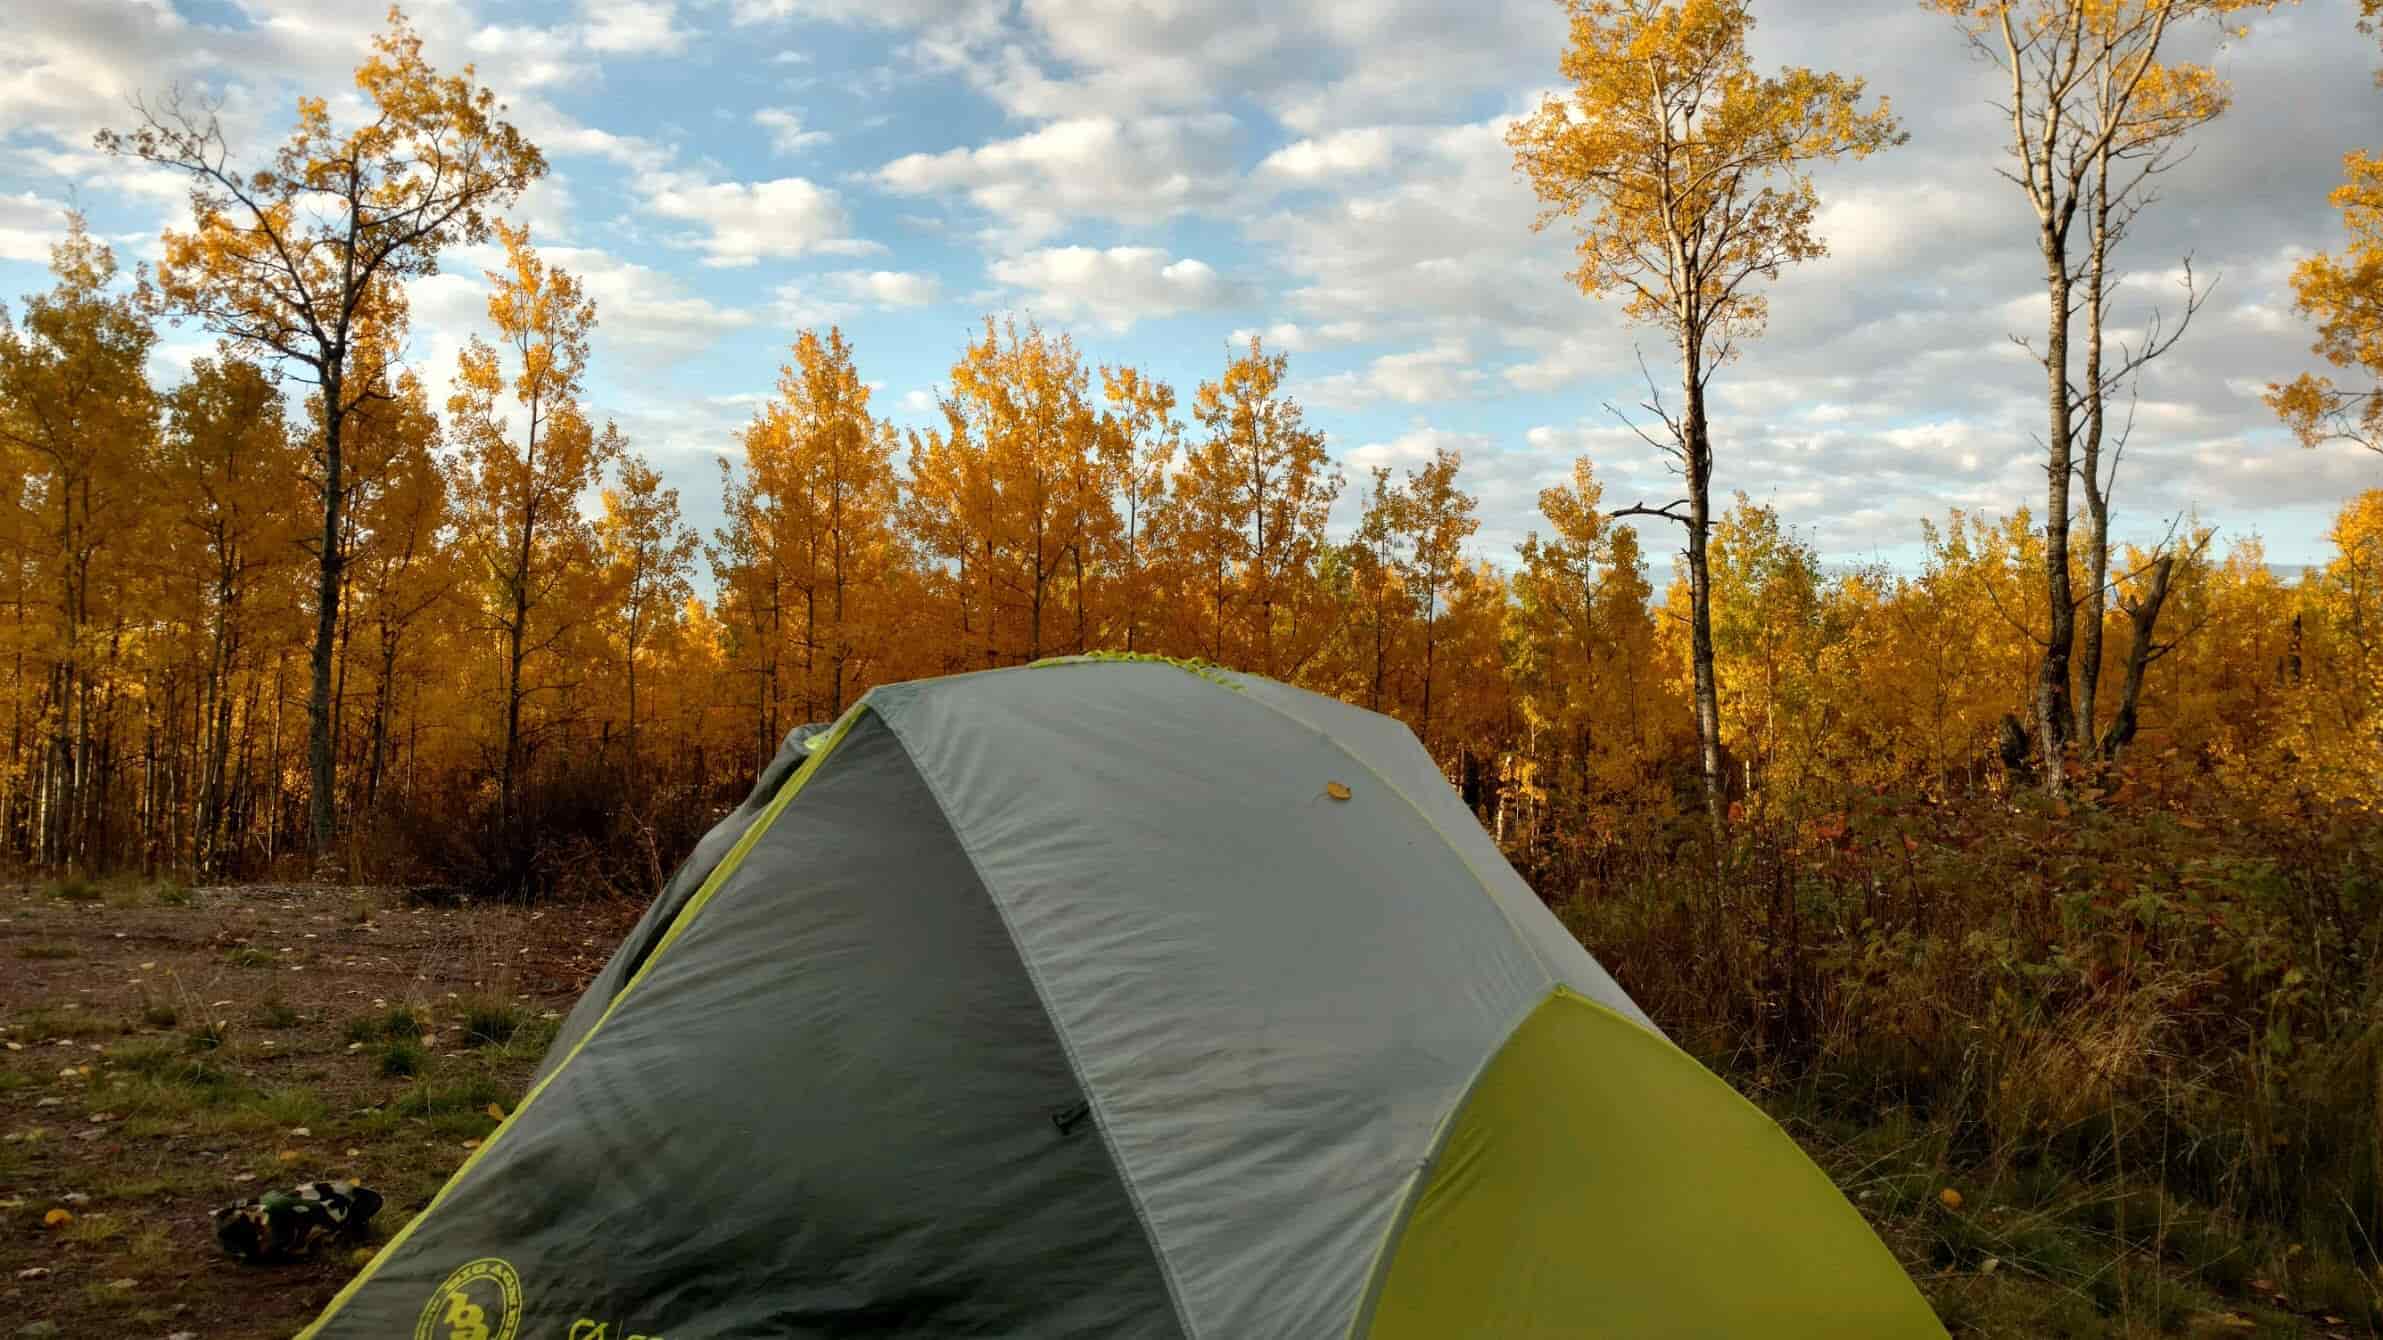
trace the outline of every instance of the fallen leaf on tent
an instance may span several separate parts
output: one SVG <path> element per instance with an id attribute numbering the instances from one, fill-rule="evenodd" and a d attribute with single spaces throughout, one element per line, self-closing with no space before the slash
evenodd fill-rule
<path id="1" fill-rule="evenodd" d="M 504 1120 L 506 1115 L 503 1109 L 499 1104 L 492 1102 L 486 1109 L 486 1114 L 493 1119 L 500 1122 Z"/>
<path id="2" fill-rule="evenodd" d="M 73 1223 L 76 1217 L 70 1212 L 62 1208 L 53 1208 L 45 1214 L 43 1221 L 45 1227 L 53 1229 L 61 1228 Z"/>
<path id="3" fill-rule="evenodd" d="M 1938 1199 L 1946 1208 L 1957 1210 L 1964 1204 L 1962 1195 L 1955 1188 L 1947 1187 L 1940 1191 Z"/>
<path id="4" fill-rule="evenodd" d="M 1337 801 L 1345 801 L 1351 799 L 1352 793 L 1349 787 L 1339 781 L 1330 781 L 1325 788 L 1327 795 Z"/>

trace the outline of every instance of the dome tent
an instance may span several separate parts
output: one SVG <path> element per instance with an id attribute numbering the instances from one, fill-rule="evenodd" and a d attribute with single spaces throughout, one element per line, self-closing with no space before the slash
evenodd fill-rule
<path id="1" fill-rule="evenodd" d="M 481 1340 L 903 1335 L 1090 1337 L 1942 1336 L 1918 1291 L 1844 1198 L 1775 1124 L 1667 1040 L 1519 880 L 1402 724 L 1252 675 L 1085 656 L 872 690 L 829 729 L 793 735 L 745 804 L 708 835 L 567 1020 L 525 1101 L 302 1336 Z"/>

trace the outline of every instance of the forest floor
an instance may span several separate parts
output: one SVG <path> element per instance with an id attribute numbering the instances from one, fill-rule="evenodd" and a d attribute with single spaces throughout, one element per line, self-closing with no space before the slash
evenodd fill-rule
<path id="1" fill-rule="evenodd" d="M 130 882 L 0 886 L 0 1337 L 250 1340 L 290 1336 L 317 1314 L 363 1259 L 341 1246 L 299 1265 L 238 1265 L 216 1245 L 208 1211 L 298 1181 L 353 1179 L 380 1191 L 387 1204 L 372 1226 L 367 1254 L 417 1212 L 523 1091 L 560 1017 L 633 920 L 637 908 L 461 909 L 416 905 L 391 892 L 296 885 L 198 889 Z"/>
<path id="2" fill-rule="evenodd" d="M 631 905 L 461 909 L 420 904 L 393 891 L 305 886 L 194 889 L 124 881 L 0 886 L 0 1337 L 250 1340 L 290 1336 L 314 1316 L 362 1261 L 423 1206 L 523 1091 L 561 1016 L 636 917 Z M 2113 1244 L 2112 1206 L 2042 1186 L 1992 1184 L 1952 1166 L 1906 1129 L 1850 1130 L 1803 1118 L 1787 1094 L 1759 1095 L 1875 1222 L 1958 1336 L 2349 1336 L 2374 1334 L 2246 1268 L 2236 1288 L 2212 1291 L 2206 1268 L 2187 1276 Z M 207 1211 L 296 1181 L 361 1180 L 388 1200 L 365 1246 L 294 1265 L 240 1266 L 216 1246 Z"/>

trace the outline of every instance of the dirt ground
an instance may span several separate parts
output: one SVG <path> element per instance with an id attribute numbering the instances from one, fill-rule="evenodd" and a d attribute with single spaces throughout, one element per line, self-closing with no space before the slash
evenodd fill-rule
<path id="1" fill-rule="evenodd" d="M 634 919 L 635 907 L 462 910 L 417 904 L 394 891 L 298 886 L 195 889 L 128 881 L 101 885 L 0 883 L 0 1336 L 244 1340 L 290 1336 L 312 1319 L 366 1256 L 421 1208 L 520 1095 L 561 1016 Z M 214 1242 L 208 1211 L 297 1181 L 357 1179 L 387 1197 L 364 1248 L 330 1247 L 310 1263 L 265 1266 L 236 1264 Z"/>

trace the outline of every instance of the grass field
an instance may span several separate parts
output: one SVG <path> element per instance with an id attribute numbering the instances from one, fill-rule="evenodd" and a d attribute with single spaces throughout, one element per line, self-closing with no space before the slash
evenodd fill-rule
<path id="1" fill-rule="evenodd" d="M 314 1316 L 358 1264 L 345 1252 L 295 1266 L 238 1266 L 214 1244 L 209 1209 L 292 1181 L 354 1177 L 386 1195 L 375 1246 L 416 1213 L 518 1097 L 566 1009 L 636 915 L 630 906 L 462 909 L 417 904 L 393 893 L 295 886 L 198 889 L 130 882 L 0 885 L 0 1319 L 0 1335 L 248 1340 L 289 1336 Z M 1901 1256 L 1956 1334 L 1994 1336 L 2373 1336 L 2373 1279 L 2319 1277 L 2316 1257 L 2180 1205 L 2052 1167 L 1995 1177 L 1969 1167 L 1920 1120 L 1849 1124 L 1807 1090 L 1764 1086 L 1759 1075 L 1735 1076 L 1828 1168 Z"/>

